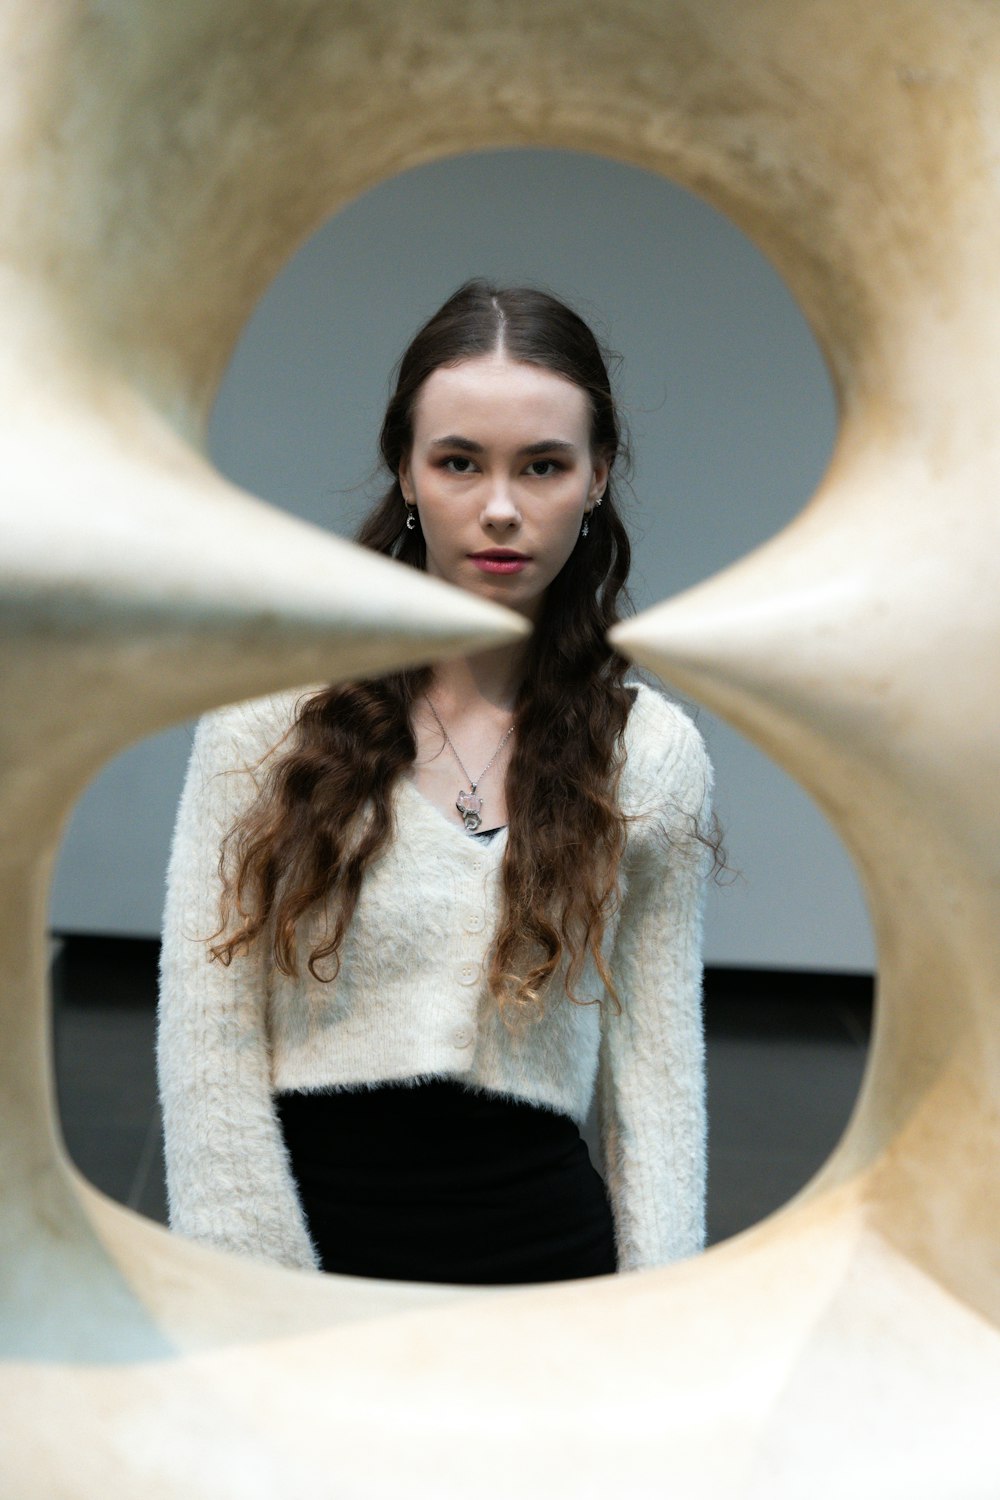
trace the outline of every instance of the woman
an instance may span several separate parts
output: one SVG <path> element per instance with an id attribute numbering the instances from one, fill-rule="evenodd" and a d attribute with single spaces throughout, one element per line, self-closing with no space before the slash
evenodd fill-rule
<path id="1" fill-rule="evenodd" d="M 467 283 L 421 329 L 403 358 L 380 440 L 392 484 L 358 536 L 361 543 L 524 614 L 536 627 L 528 642 L 361 684 L 279 695 L 211 713 L 198 726 L 168 874 L 158 1054 L 172 1226 L 183 1234 L 267 1261 L 386 1278 L 483 1284 L 567 1279 L 661 1264 L 700 1249 L 704 1234 L 705 1119 L 700 990 L 700 913 L 711 771 L 699 735 L 682 712 L 648 687 L 625 685 L 626 666 L 605 643 L 628 575 L 629 544 L 614 502 L 612 473 L 622 445 L 605 360 L 583 320 L 547 293 Z M 579 1132 L 596 1089 L 607 1187 L 593 1168 Z"/>

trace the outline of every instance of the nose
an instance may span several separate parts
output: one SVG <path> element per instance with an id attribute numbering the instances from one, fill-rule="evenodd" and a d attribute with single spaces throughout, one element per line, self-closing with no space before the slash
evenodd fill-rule
<path id="1" fill-rule="evenodd" d="M 521 523 L 521 516 L 509 482 L 503 478 L 498 478 L 490 483 L 481 512 L 481 521 L 484 526 L 496 530 L 508 531 Z"/>

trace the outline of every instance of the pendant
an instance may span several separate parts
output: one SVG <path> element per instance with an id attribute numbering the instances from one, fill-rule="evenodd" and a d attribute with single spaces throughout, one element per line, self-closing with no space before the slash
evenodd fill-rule
<path id="1" fill-rule="evenodd" d="M 481 825 L 482 801 L 475 793 L 475 787 L 470 791 L 460 790 L 455 805 L 462 816 L 466 831 L 471 834 L 476 832 Z"/>

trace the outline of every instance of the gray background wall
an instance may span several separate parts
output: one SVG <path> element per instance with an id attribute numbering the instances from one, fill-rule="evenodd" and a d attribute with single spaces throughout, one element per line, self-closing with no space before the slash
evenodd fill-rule
<path id="1" fill-rule="evenodd" d="M 625 360 L 618 383 L 636 451 L 630 516 L 637 549 L 633 593 L 639 609 L 716 571 L 778 530 L 803 506 L 822 474 L 834 440 L 835 416 L 829 381 L 811 334 L 776 274 L 743 236 L 707 205 L 648 173 L 586 155 L 551 151 L 510 151 L 459 157 L 403 174 L 350 205 L 304 246 L 270 288 L 244 333 L 220 393 L 211 426 L 210 449 L 221 470 L 251 491 L 335 531 L 350 534 L 374 489 L 373 456 L 391 368 L 417 325 L 463 280 L 472 275 L 545 285 L 571 301 Z M 868 922 L 848 858 L 816 809 L 787 777 L 706 711 L 697 714 L 717 768 L 718 806 L 738 880 L 710 892 L 705 953 L 711 963 L 867 971 L 874 963 Z M 67 832 L 53 890 L 51 924 L 56 930 L 153 935 L 159 926 L 170 832 L 192 728 L 181 726 L 131 749 L 106 768 L 81 799 Z"/>

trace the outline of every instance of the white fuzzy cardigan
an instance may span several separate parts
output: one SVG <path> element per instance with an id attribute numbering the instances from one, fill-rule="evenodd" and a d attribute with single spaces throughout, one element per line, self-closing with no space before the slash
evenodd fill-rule
<path id="1" fill-rule="evenodd" d="M 367 873 L 334 982 L 285 978 L 259 950 L 224 966 L 208 960 L 205 940 L 218 924 L 220 840 L 251 800 L 303 694 L 287 693 L 214 711 L 199 722 L 178 814 L 169 869 L 162 952 L 158 1052 L 171 1225 L 178 1233 L 262 1260 L 303 1268 L 318 1267 L 271 1097 L 277 1092 L 323 1090 L 450 1076 L 471 1087 L 549 1107 L 584 1123 L 595 1090 L 620 1271 L 662 1264 L 695 1253 L 704 1243 L 706 1132 L 701 985 L 701 913 L 706 850 L 691 834 L 708 816 L 712 772 L 700 736 L 682 710 L 641 684 L 627 723 L 621 806 L 634 815 L 622 867 L 622 905 L 607 934 L 605 949 L 624 1009 L 572 1004 L 554 981 L 543 1021 L 514 1041 L 503 1027 L 485 984 L 486 956 L 498 917 L 499 872 L 506 844 L 505 830 L 489 842 L 472 839 L 403 779 L 395 792 L 396 836 Z M 604 992 L 590 962 L 576 994 L 587 1000 Z M 314 923 L 300 933 L 300 949 L 307 953 Z"/>

